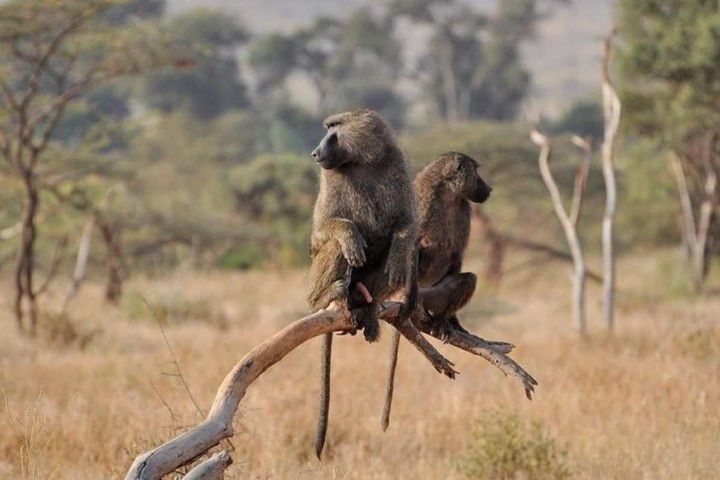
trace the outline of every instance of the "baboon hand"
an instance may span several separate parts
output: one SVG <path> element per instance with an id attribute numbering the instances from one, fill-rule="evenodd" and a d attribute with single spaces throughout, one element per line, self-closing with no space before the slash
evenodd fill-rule
<path id="1" fill-rule="evenodd" d="M 398 288 L 404 285 L 407 277 L 407 267 L 405 262 L 388 262 L 386 267 L 386 271 L 388 278 L 388 282 L 389 286 L 393 289 Z"/>
<path id="2" fill-rule="evenodd" d="M 344 236 L 339 243 L 343 254 L 349 265 L 354 268 L 360 267 L 365 264 L 366 258 L 365 251 L 364 251 L 366 244 L 359 232 L 353 232 Z"/>

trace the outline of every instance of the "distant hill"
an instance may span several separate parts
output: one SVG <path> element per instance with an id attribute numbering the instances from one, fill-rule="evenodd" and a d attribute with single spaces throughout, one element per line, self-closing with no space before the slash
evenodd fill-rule
<path id="1" fill-rule="evenodd" d="M 555 7 L 553 15 L 541 23 L 536 42 L 525 49 L 524 56 L 533 76 L 533 90 L 530 102 L 546 114 L 556 115 L 563 111 L 575 98 L 599 96 L 599 68 L 600 40 L 608 31 L 612 22 L 612 10 L 613 0 L 572 0 L 568 5 Z M 260 33 L 276 30 L 288 30 L 308 22 L 319 14 L 342 16 L 359 6 L 379 4 L 379 0 L 301 0 L 168 0 L 169 14 L 175 14 L 194 7 L 217 8 L 241 18 L 248 27 L 255 32 Z M 495 4 L 495 0 L 468 0 L 480 9 L 491 9 Z"/>

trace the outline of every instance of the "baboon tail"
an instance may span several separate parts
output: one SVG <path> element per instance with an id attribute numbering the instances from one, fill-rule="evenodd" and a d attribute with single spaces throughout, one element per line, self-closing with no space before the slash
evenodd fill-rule
<path id="1" fill-rule="evenodd" d="M 318 421 L 315 439 L 315 452 L 318 459 L 320 459 L 324 447 L 328 425 L 330 400 L 330 385 L 331 363 L 331 357 L 333 336 L 332 332 L 324 335 L 322 348 L 321 367 L 321 377 Z"/>
<path id="2" fill-rule="evenodd" d="M 382 430 L 386 431 L 389 425 L 394 388 L 394 381 L 399 349 L 400 338 L 401 334 L 398 330 L 394 330 L 393 335 L 389 360 L 390 360 L 386 388 L 386 396 L 381 421 Z"/>

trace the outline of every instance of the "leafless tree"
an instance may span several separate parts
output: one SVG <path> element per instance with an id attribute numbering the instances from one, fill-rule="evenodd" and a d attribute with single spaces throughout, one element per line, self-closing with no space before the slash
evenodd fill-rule
<path id="1" fill-rule="evenodd" d="M 718 152 L 718 144 L 720 137 L 716 132 L 711 131 L 692 142 L 688 142 L 688 146 L 680 152 L 671 152 L 670 157 L 670 167 L 676 181 L 681 207 L 683 237 L 686 254 L 688 258 L 694 286 L 697 291 L 702 290 L 709 271 L 709 259 L 711 240 L 711 228 L 716 219 L 718 204 L 718 173 L 720 169 L 720 164 Z M 689 174 L 693 175 L 698 179 L 700 184 L 698 213 L 696 223 L 696 215 L 693 209 L 691 190 L 688 179 Z"/>
<path id="2" fill-rule="evenodd" d="M 586 333 L 585 299 L 585 291 L 586 267 L 579 238 L 577 233 L 576 224 L 565 209 L 559 189 L 550 169 L 549 162 L 551 151 L 550 141 L 546 136 L 539 132 L 534 121 L 530 137 L 533 142 L 540 147 L 539 166 L 542 178 L 550 194 L 554 210 L 562 226 L 573 260 L 573 266 L 574 270 L 572 303 L 573 307 L 573 316 L 576 328 L 582 334 Z M 578 198 L 574 198 L 572 204 L 577 206 L 578 213 L 581 200 Z M 581 195 L 584 188 L 575 188 L 574 197 Z"/>
<path id="3" fill-rule="evenodd" d="M 614 148 L 620 120 L 621 110 L 621 103 L 610 79 L 610 67 L 613 32 L 604 40 L 604 51 L 601 70 L 602 74 L 602 90 L 604 121 L 604 137 L 602 147 L 602 168 L 606 194 L 606 203 L 602 226 L 603 272 L 603 315 L 606 328 L 611 332 L 614 327 L 615 261 L 613 228 L 617 207 L 617 193 L 614 163 Z"/>

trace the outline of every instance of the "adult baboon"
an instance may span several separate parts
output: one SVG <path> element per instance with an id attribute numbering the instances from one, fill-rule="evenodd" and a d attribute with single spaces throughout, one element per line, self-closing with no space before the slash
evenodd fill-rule
<path id="1" fill-rule="evenodd" d="M 392 293 L 402 289 L 404 300 L 401 317 L 407 318 L 415 308 L 417 285 L 415 276 L 417 253 L 417 230 L 413 192 L 407 164 L 390 127 L 378 113 L 370 110 L 355 110 L 330 116 L 323 122 L 328 131 L 312 154 L 321 168 L 320 187 L 314 210 L 311 243 L 312 264 L 310 269 L 308 301 L 311 308 L 316 311 L 333 305 L 352 318 L 357 328 L 362 328 L 366 341 L 376 341 L 379 335 L 378 306 Z M 320 457 L 324 443 L 328 420 L 332 334 L 324 337 L 319 421 L 315 444 L 316 454 Z"/>
<path id="2" fill-rule="evenodd" d="M 456 312 L 469 301 L 476 287 L 476 276 L 472 273 L 461 273 L 463 256 L 469 240 L 471 209 L 470 202 L 483 203 L 488 199 L 492 189 L 477 172 L 479 164 L 472 158 L 459 152 L 448 152 L 441 155 L 418 174 L 414 182 L 414 189 L 418 207 L 419 241 L 418 282 L 421 289 L 444 283 L 446 288 L 436 290 L 443 294 L 441 299 L 426 294 L 423 299 L 423 306 L 433 321 L 433 328 L 442 333 L 454 328 L 467 333 L 457 319 Z M 383 431 L 388 427 L 393 392 L 394 378 L 400 337 L 397 332 L 393 336 L 382 423 Z"/>

